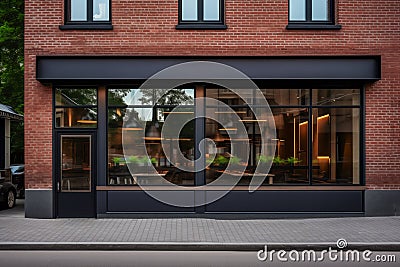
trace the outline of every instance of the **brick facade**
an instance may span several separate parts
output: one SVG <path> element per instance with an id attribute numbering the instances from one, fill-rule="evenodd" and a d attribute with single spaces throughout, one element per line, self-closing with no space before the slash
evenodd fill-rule
<path id="1" fill-rule="evenodd" d="M 224 56 L 319 55 L 382 55 L 382 80 L 366 88 L 366 181 L 369 189 L 400 189 L 400 110 L 400 0 L 336 0 L 337 9 L 336 20 L 342 26 L 342 30 L 286 30 L 288 15 L 288 0 L 266 0 L 226 0 L 226 18 L 227 30 L 176 30 L 178 15 L 178 0 L 144 0 L 138 1 L 112 0 L 112 12 L 113 30 L 59 30 L 64 21 L 64 0 L 26 0 L 25 5 L 26 14 L 25 25 L 25 131 L 26 178 L 27 188 L 52 188 L 52 87 L 40 84 L 35 78 L 35 55 L 185 55 Z"/>

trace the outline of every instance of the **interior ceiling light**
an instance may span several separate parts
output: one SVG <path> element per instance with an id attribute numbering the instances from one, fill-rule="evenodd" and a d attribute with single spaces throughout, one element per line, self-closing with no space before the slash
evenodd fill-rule
<path id="1" fill-rule="evenodd" d="M 83 124 L 97 124 L 97 120 L 95 120 L 91 117 L 89 113 L 88 113 L 82 117 L 80 121 L 79 119 L 77 122 Z"/>

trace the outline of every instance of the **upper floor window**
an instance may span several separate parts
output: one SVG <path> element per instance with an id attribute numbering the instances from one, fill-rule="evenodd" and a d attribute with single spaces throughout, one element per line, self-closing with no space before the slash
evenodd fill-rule
<path id="1" fill-rule="evenodd" d="M 340 25 L 335 25 L 335 7 L 334 0 L 289 0 L 289 22 L 288 29 L 294 29 L 298 28 L 305 29 L 309 28 L 314 29 L 320 29 L 327 28 L 340 29 Z"/>
<path id="2" fill-rule="evenodd" d="M 225 29 L 227 28 L 224 21 L 224 0 L 179 0 L 179 23 L 176 28 L 179 29 Z"/>
<path id="3" fill-rule="evenodd" d="M 64 29 L 108 29 L 112 28 L 111 24 L 110 7 L 110 0 L 65 0 L 65 24 L 59 28 Z"/>

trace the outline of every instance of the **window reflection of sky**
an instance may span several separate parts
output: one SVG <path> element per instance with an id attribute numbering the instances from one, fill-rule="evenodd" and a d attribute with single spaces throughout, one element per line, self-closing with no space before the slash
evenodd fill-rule
<path id="1" fill-rule="evenodd" d="M 323 21 L 328 20 L 328 0 L 313 0 L 312 3 L 312 20 L 319 20 Z"/>
<path id="2" fill-rule="evenodd" d="M 86 0 L 71 0 L 71 21 L 86 21 L 87 19 L 87 4 Z"/>

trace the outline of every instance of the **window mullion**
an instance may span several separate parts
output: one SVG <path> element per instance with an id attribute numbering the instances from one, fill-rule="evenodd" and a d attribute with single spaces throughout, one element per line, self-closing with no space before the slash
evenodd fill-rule
<path id="1" fill-rule="evenodd" d="M 330 11 L 329 14 L 329 20 L 328 20 L 329 22 L 334 23 L 335 13 L 335 2 L 334 0 L 330 0 L 328 4 L 329 4 Z"/>
<path id="2" fill-rule="evenodd" d="M 312 0 L 306 0 L 306 20 L 307 22 L 311 22 L 312 20 Z"/>
<path id="3" fill-rule="evenodd" d="M 220 22 L 224 22 L 224 16 L 223 16 L 225 11 L 225 7 L 224 2 L 223 0 L 219 0 L 220 11 L 219 16 L 219 20 Z"/>
<path id="4" fill-rule="evenodd" d="M 309 91 L 309 96 L 310 98 L 308 112 L 309 112 L 309 116 L 308 121 L 309 121 L 308 126 L 308 168 L 309 181 L 309 185 L 313 185 L 313 112 L 312 101 L 313 89 L 308 89 Z"/>
<path id="5" fill-rule="evenodd" d="M 87 0 L 87 21 L 89 22 L 93 22 L 93 0 Z"/>
<path id="6" fill-rule="evenodd" d="M 198 4 L 198 20 L 199 22 L 203 22 L 204 21 L 203 17 L 204 19 L 204 0 L 197 0 Z"/>

